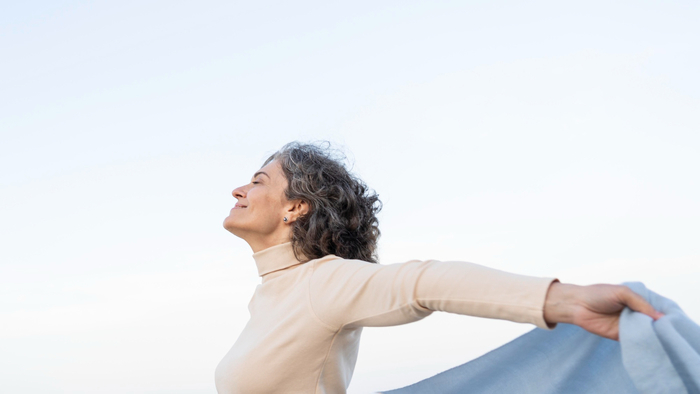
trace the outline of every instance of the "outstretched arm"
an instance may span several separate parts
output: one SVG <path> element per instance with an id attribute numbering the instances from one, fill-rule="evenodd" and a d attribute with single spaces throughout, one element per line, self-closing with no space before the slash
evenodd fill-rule
<path id="1" fill-rule="evenodd" d="M 664 315 L 656 310 L 642 297 L 624 285 L 599 284 L 586 286 L 581 286 L 570 284 L 566 284 L 555 281 L 550 286 L 545 300 L 544 311 L 544 318 L 547 323 L 565 323 L 577 325 L 590 332 L 609 339 L 619 340 L 619 323 L 620 315 L 625 306 L 635 311 L 648 315 L 655 320 Z"/>
<path id="2" fill-rule="evenodd" d="M 544 329 L 552 329 L 554 325 L 545 323 L 543 311 L 545 297 L 554 278 L 541 278 L 510 273 L 468 262 L 459 261 L 415 260 L 400 264 L 380 265 L 361 261 L 337 259 L 322 259 L 314 263 L 314 271 L 309 284 L 310 306 L 320 321 L 331 327 L 388 326 L 408 323 L 422 319 L 434 311 L 440 311 L 533 324 Z"/>

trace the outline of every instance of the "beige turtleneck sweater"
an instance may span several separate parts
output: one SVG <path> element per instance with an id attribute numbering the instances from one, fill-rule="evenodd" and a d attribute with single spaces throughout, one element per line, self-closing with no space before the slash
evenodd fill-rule
<path id="1" fill-rule="evenodd" d="M 366 326 L 392 326 L 418 321 L 435 311 L 441 311 L 534 324 L 542 329 L 553 329 L 544 321 L 543 308 L 547 290 L 554 279 L 517 275 L 466 262 L 452 261 L 414 260 L 399 264 L 381 265 L 329 255 L 303 263 L 295 259 L 290 242 L 268 248 L 253 254 L 262 282 L 256 289 L 249 304 L 250 319 L 233 346 L 220 362 L 215 373 L 216 388 L 219 394 L 247 393 L 330 394 L 345 393 L 351 379 L 357 357 L 362 328 Z"/>

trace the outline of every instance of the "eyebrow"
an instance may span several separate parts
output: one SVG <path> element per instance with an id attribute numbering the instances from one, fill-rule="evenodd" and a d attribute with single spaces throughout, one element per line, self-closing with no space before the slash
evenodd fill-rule
<path id="1" fill-rule="evenodd" d="M 266 173 L 262 171 L 260 171 L 256 172 L 253 176 L 253 178 L 257 177 L 258 175 L 263 174 L 269 178 L 270 179 L 271 179 L 269 175 Z"/>

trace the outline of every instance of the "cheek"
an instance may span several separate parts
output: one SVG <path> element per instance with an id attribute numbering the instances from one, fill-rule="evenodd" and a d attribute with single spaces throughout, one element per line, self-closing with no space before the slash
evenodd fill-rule
<path id="1" fill-rule="evenodd" d="M 279 200 L 272 198 L 270 198 L 265 201 L 264 206 L 264 216 L 270 220 L 274 220 L 278 218 L 281 220 L 280 214 L 282 211 L 282 206 Z"/>
<path id="2" fill-rule="evenodd" d="M 261 210 L 272 212 L 276 212 L 280 210 L 282 206 L 282 200 L 272 192 L 268 190 L 253 190 L 259 193 L 249 193 L 249 199 L 251 202 L 251 206 L 254 203 L 256 209 Z"/>
<path id="3" fill-rule="evenodd" d="M 259 220 L 266 223 L 275 222 L 279 219 L 281 221 L 280 213 L 282 210 L 282 206 L 281 201 L 267 194 L 260 194 L 249 198 L 251 210 L 249 212 L 251 217 L 255 217 L 255 220 Z"/>
<path id="4" fill-rule="evenodd" d="M 247 197 L 249 208 L 253 208 L 248 213 L 257 220 L 263 221 L 267 223 L 271 222 L 275 224 L 279 221 L 282 221 L 284 205 L 286 199 L 279 195 L 280 191 L 271 186 L 254 188 L 249 191 Z"/>

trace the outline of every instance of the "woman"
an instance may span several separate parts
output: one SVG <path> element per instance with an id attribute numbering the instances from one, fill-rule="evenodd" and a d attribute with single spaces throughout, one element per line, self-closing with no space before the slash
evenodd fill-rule
<path id="1" fill-rule="evenodd" d="M 344 393 L 349 385 L 357 357 L 362 327 L 399 325 L 419 320 L 436 310 L 533 324 L 544 329 L 553 329 L 558 322 L 575 324 L 595 334 L 617 340 L 619 315 L 625 306 L 655 318 L 662 316 L 642 298 L 625 286 L 607 285 L 578 286 L 560 283 L 556 278 L 540 278 L 513 274 L 470 263 L 454 261 L 414 260 L 402 264 L 378 265 L 376 254 L 379 232 L 376 214 L 382 207 L 378 198 L 362 181 L 350 174 L 330 150 L 315 145 L 291 142 L 270 156 L 247 184 L 232 191 L 237 202 L 224 222 L 224 227 L 250 245 L 262 282 L 257 288 L 249 304 L 251 318 L 236 342 L 216 368 L 216 386 L 219 393 Z"/>

